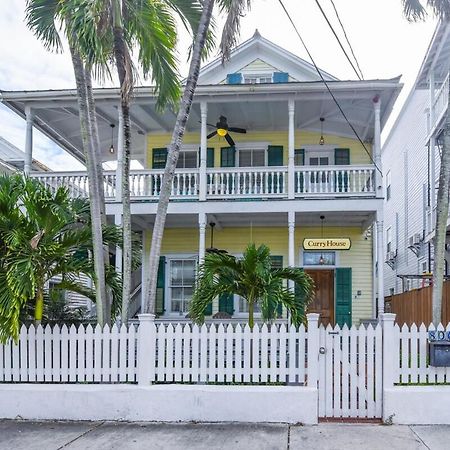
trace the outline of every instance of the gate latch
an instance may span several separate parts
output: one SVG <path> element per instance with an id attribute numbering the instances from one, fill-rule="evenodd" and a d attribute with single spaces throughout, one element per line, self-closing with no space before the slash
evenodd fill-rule
<path id="1" fill-rule="evenodd" d="M 325 354 L 326 352 L 326 351 L 325 347 L 320 347 L 319 350 L 319 354 Z"/>
<path id="2" fill-rule="evenodd" d="M 328 334 L 331 335 L 339 335 L 339 331 L 329 331 Z"/>

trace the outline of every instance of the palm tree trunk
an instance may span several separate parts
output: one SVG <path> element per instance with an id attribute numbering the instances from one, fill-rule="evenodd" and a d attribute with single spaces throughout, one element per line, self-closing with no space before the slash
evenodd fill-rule
<path id="1" fill-rule="evenodd" d="M 123 281 L 122 296 L 122 308 L 121 315 L 122 323 L 127 323 L 128 319 L 128 313 L 131 290 L 132 254 L 132 240 L 129 179 L 131 138 L 130 127 L 130 116 L 129 112 L 133 85 L 133 80 L 131 59 L 125 38 L 121 17 L 120 1 L 116 0 L 113 3 L 114 39 L 114 53 L 121 91 L 121 109 L 123 120 L 124 150 L 122 170 L 122 199 L 123 217 L 122 221 L 123 231 L 123 264 L 122 277 Z"/>
<path id="2" fill-rule="evenodd" d="M 178 113 L 168 152 L 168 156 L 161 188 L 153 232 L 151 246 L 147 284 L 148 293 L 144 293 L 144 305 L 143 312 L 155 314 L 156 301 L 157 277 L 161 247 L 171 190 L 172 182 L 178 159 L 179 153 L 190 111 L 198 79 L 202 55 L 212 14 L 214 4 L 214 0 L 204 0 L 202 13 L 194 44 L 189 73 L 181 102 L 181 106 Z"/>
<path id="3" fill-rule="evenodd" d="M 95 281 L 97 321 L 102 327 L 108 320 L 106 302 L 106 290 L 103 240 L 101 212 L 102 209 L 99 190 L 104 188 L 98 185 L 98 177 L 96 168 L 94 148 L 88 103 L 86 76 L 84 66 L 81 57 L 74 47 L 70 47 L 72 60 L 76 82 L 79 111 L 81 135 L 86 162 L 88 175 L 90 204 L 92 227 L 94 265 L 96 277 Z"/>
<path id="4" fill-rule="evenodd" d="M 87 97 L 89 118 L 93 143 L 93 155 L 94 165 L 96 172 L 96 182 L 99 187 L 98 191 L 98 195 L 100 206 L 100 219 L 103 227 L 107 224 L 106 217 L 105 199 L 104 190 L 104 182 L 102 160 L 102 156 L 99 136 L 97 118 L 93 93 L 91 71 L 91 67 L 86 67 L 85 72 Z M 106 285 L 105 287 L 106 296 L 105 301 L 105 310 L 104 314 L 105 318 L 105 323 L 110 324 L 111 320 L 112 296 L 110 291 Z M 109 249 L 107 245 L 103 245 L 104 264 L 106 269 L 109 264 Z"/>
<path id="5" fill-rule="evenodd" d="M 443 281 L 445 262 L 445 251 L 447 224 L 449 208 L 450 165 L 450 91 L 449 93 L 449 102 L 446 119 L 444 133 L 444 140 L 442 150 L 438 192 L 436 206 L 436 222 L 434 242 L 434 264 L 433 277 L 432 300 L 432 321 L 436 326 L 442 321 L 442 303 Z"/>
<path id="6" fill-rule="evenodd" d="M 249 318 L 248 320 L 251 331 L 254 327 L 254 302 L 251 300 L 249 300 L 248 303 L 248 309 Z"/>
<path id="7" fill-rule="evenodd" d="M 36 293 L 35 306 L 35 312 L 34 316 L 35 320 L 35 326 L 36 326 L 40 325 L 42 320 L 43 314 L 43 305 L 44 307 L 43 298 L 43 290 L 40 288 L 38 288 Z"/>

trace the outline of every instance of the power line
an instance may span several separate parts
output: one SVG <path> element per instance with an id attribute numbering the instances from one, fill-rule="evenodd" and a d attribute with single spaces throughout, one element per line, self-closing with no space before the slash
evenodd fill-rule
<path id="1" fill-rule="evenodd" d="M 297 28 L 285 6 L 282 0 L 278 0 L 288 18 L 307 53 L 312 63 L 330 95 L 347 123 L 355 135 L 379 173 L 382 175 L 382 172 L 373 159 L 370 153 L 362 140 L 354 127 L 350 122 L 347 117 L 345 113 L 337 100 L 330 88 L 322 73 L 315 62 L 309 50 L 301 36 Z"/>
<path id="2" fill-rule="evenodd" d="M 362 79 L 360 74 L 355 67 L 355 66 L 341 42 L 339 37 L 333 27 L 326 14 L 318 0 L 315 0 L 316 3 L 326 21 L 328 25 L 335 37 L 339 45 L 351 66 L 359 79 L 360 80 Z"/>
<path id="3" fill-rule="evenodd" d="M 331 3 L 333 7 L 337 18 L 341 26 L 344 35 L 348 45 L 350 49 L 357 66 L 361 75 L 362 79 L 364 79 L 364 76 L 352 46 L 348 37 L 344 26 L 340 18 L 340 16 L 333 0 L 330 0 Z"/>

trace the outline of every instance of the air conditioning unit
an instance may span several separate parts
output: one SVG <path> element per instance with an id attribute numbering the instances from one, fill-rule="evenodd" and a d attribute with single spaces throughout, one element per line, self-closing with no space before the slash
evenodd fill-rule
<path id="1" fill-rule="evenodd" d="M 416 233 L 415 235 L 414 233 L 413 239 L 413 243 L 416 244 L 420 244 L 422 240 L 422 234 L 420 233 Z"/>
<path id="2" fill-rule="evenodd" d="M 386 253 L 386 261 L 391 261 L 395 259 L 396 257 L 396 253 L 394 251 L 390 251 Z"/>
<path id="3" fill-rule="evenodd" d="M 422 235 L 421 233 L 414 233 L 416 234 L 410 236 L 408 240 L 408 248 L 417 256 L 419 255 L 421 247 L 421 244 L 423 240 Z"/>

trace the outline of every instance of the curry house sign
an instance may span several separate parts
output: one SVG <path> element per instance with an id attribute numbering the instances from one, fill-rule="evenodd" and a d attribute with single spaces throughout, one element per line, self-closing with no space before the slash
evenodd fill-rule
<path id="1" fill-rule="evenodd" d="M 350 238 L 305 238 L 303 241 L 303 248 L 306 250 L 349 250 L 351 247 L 351 242 Z"/>

